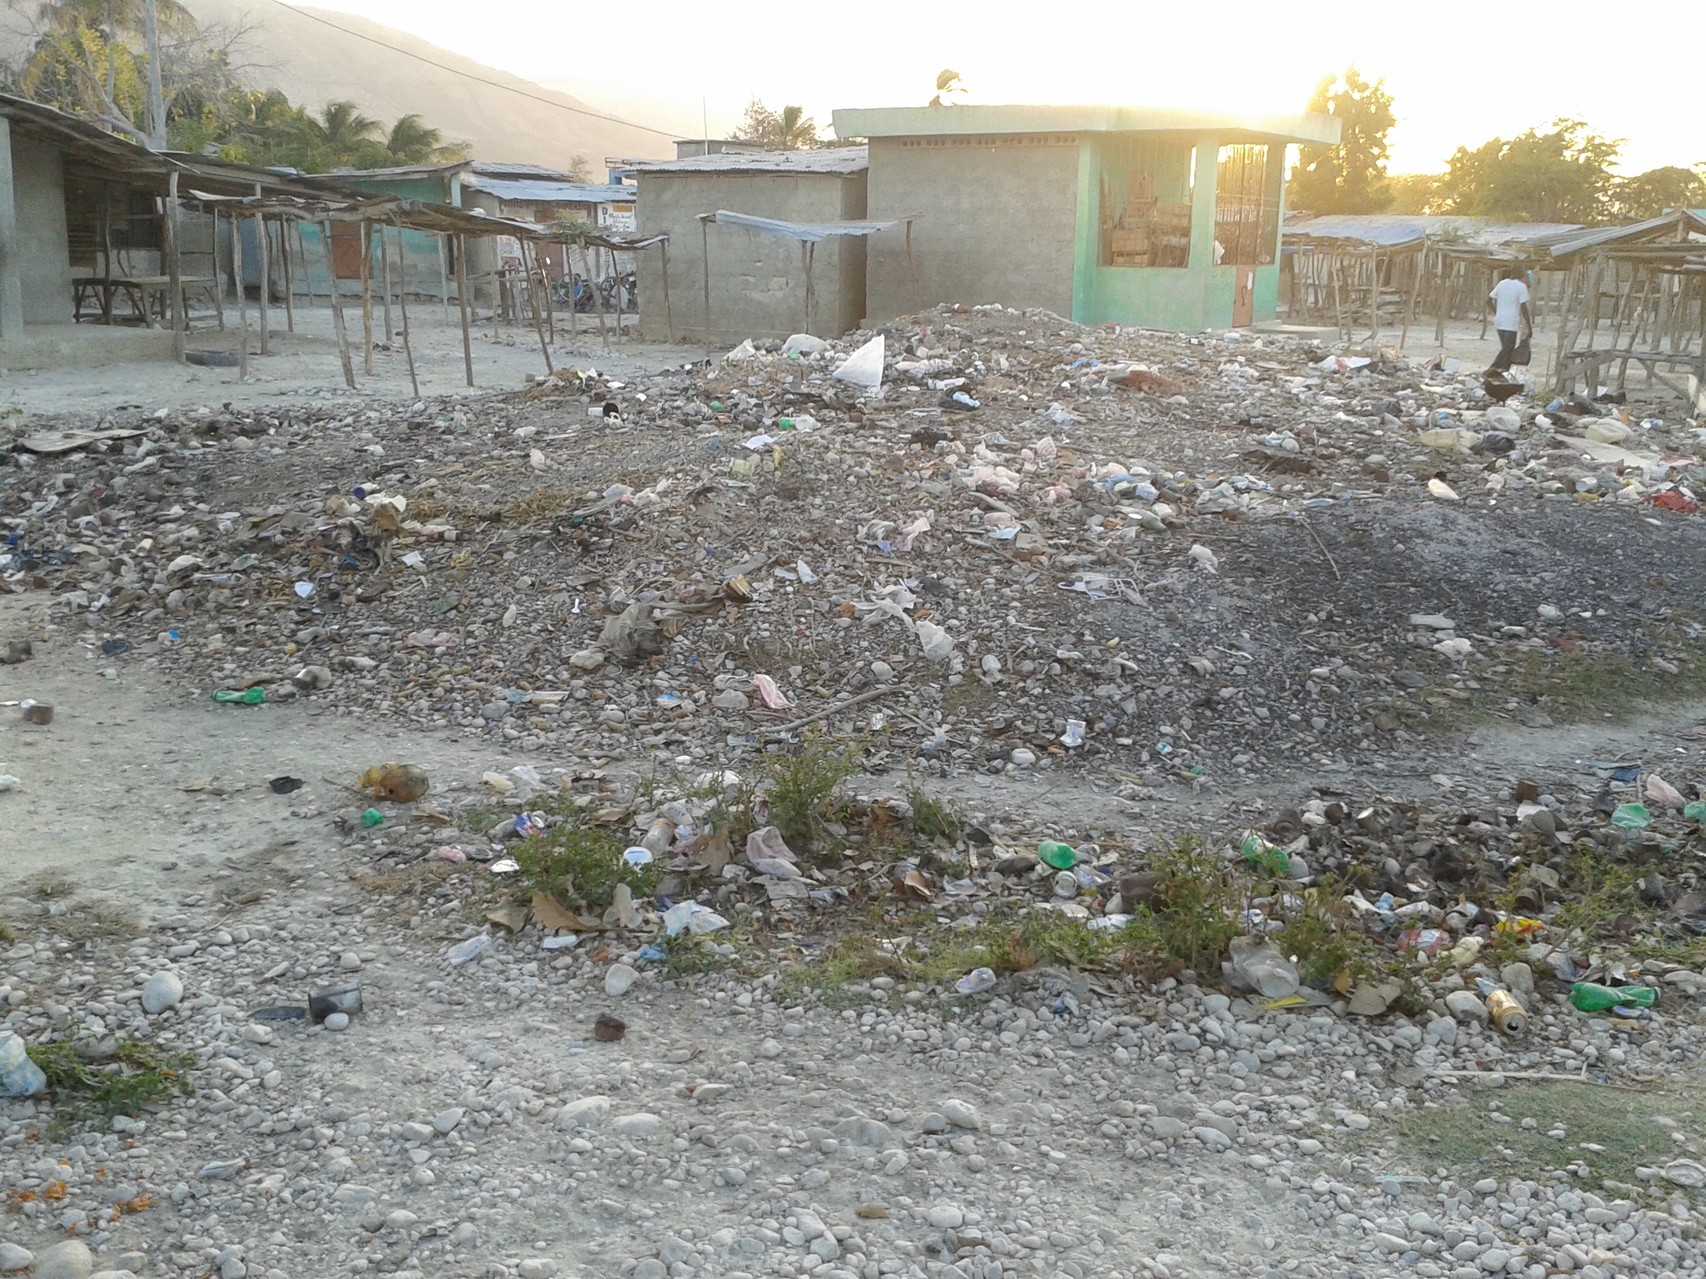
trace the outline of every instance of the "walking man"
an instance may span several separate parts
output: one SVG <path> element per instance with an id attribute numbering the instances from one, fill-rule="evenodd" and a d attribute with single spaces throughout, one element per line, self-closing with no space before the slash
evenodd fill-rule
<path id="1" fill-rule="evenodd" d="M 1501 278 L 1489 294 L 1487 305 L 1494 317 L 1494 323 L 1500 343 L 1500 349 L 1488 371 L 1503 373 L 1510 369 L 1518 342 L 1531 339 L 1533 329 L 1529 290 L 1515 267 L 1507 267 L 1501 273 Z"/>

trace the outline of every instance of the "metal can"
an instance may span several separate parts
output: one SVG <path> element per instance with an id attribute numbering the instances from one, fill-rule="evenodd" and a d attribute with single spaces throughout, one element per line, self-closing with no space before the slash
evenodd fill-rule
<path id="1" fill-rule="evenodd" d="M 1527 1014 L 1515 997 L 1506 990 L 1494 990 L 1488 996 L 1488 1011 L 1493 1025 L 1503 1033 L 1515 1037 L 1525 1035 L 1527 1027 Z"/>

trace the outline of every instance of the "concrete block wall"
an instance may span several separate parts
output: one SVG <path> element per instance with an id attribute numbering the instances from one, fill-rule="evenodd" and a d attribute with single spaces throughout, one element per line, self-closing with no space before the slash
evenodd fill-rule
<path id="1" fill-rule="evenodd" d="M 874 238 L 868 268 L 868 317 L 878 322 L 940 303 L 984 304 L 1045 308 L 1066 317 L 1072 314 L 1081 140 L 1074 134 L 1034 134 L 1010 136 L 962 136 L 871 139 L 868 217 L 879 221 L 915 212 L 924 215 L 914 224 L 912 261 L 917 275 L 915 292 L 902 234 L 897 230 Z"/>
<path id="2" fill-rule="evenodd" d="M 805 275 L 800 243 L 795 240 L 711 224 L 703 236 L 697 215 L 722 209 L 792 222 L 815 223 L 863 219 L 866 215 L 865 175 L 758 173 L 640 173 L 637 206 L 639 231 L 646 234 L 668 233 L 669 292 L 674 328 L 666 334 L 662 254 L 656 248 L 637 255 L 642 308 L 640 331 L 650 339 L 737 344 L 743 338 L 785 338 L 805 327 Z M 859 326 L 865 312 L 866 244 L 861 238 L 838 238 L 815 245 L 812 273 L 816 296 L 813 330 L 820 336 L 835 337 Z M 710 334 L 706 333 L 704 292 L 705 248 L 710 256 Z"/>
<path id="3" fill-rule="evenodd" d="M 66 211 L 62 158 L 58 150 L 13 132 L 11 140 L 12 168 L 18 244 L 17 264 L 22 298 L 22 317 L 25 324 L 72 324 L 74 300 Z"/>

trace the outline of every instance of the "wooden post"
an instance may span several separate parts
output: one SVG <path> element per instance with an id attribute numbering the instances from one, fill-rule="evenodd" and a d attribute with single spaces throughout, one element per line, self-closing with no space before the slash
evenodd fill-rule
<path id="1" fill-rule="evenodd" d="M 334 330 L 346 385 L 352 390 L 357 388 L 342 305 L 337 285 L 330 220 L 321 222 L 322 245 L 330 286 L 330 303 Z"/>
<path id="2" fill-rule="evenodd" d="M 359 222 L 361 238 L 359 260 L 364 346 L 364 372 L 371 377 L 375 371 L 373 341 L 371 271 L 371 223 L 364 219 Z"/>
<path id="3" fill-rule="evenodd" d="M 492 251 L 492 325 L 494 342 L 501 339 L 500 320 L 503 298 L 503 281 L 500 269 L 500 258 L 498 236 L 487 237 Z"/>
<path id="4" fill-rule="evenodd" d="M 614 287 L 616 326 L 616 333 L 619 340 L 623 339 L 623 327 L 622 323 L 623 309 L 621 275 L 615 249 L 610 247 L 611 263 L 611 277 Z"/>
<path id="5" fill-rule="evenodd" d="M 917 277 L 913 250 L 912 231 L 912 222 L 910 218 L 905 222 L 905 246 L 908 271 L 911 308 L 913 314 L 918 314 Z"/>
<path id="6" fill-rule="evenodd" d="M 541 348 L 548 375 L 555 372 L 536 293 L 535 291 L 533 310 L 533 321 Z M 526 240 L 519 240 L 519 246 L 524 274 L 531 278 L 531 272 L 529 268 L 529 248 Z M 537 252 L 535 248 L 533 255 L 533 264 L 537 266 Z"/>
<path id="7" fill-rule="evenodd" d="M 260 331 L 260 355 L 270 355 L 269 299 L 270 287 L 270 248 L 264 215 L 258 214 L 253 218 L 257 233 L 259 261 Z"/>
<path id="8" fill-rule="evenodd" d="M 233 249 L 233 267 L 237 288 L 240 341 L 239 360 L 240 380 L 246 381 L 248 377 L 247 319 L 246 290 L 244 279 L 244 258 L 241 240 L 242 217 L 234 212 L 231 218 Z"/>
<path id="9" fill-rule="evenodd" d="M 589 285 L 591 289 L 599 325 L 602 346 L 608 351 L 610 345 L 601 290 L 596 279 L 592 278 L 594 259 L 583 241 L 581 246 L 589 277 Z"/>
<path id="10" fill-rule="evenodd" d="M 562 244 L 566 274 L 568 278 L 569 316 L 571 340 L 578 344 L 578 315 L 574 287 L 574 279 L 577 274 L 574 264 L 572 243 L 566 239 Z"/>
<path id="11" fill-rule="evenodd" d="M 710 303 L 710 279 L 708 249 L 708 222 L 701 218 L 702 246 L 704 337 L 707 351 L 707 361 L 712 358 L 712 345 L 711 314 Z"/>
<path id="12" fill-rule="evenodd" d="M 389 249 L 384 227 L 381 223 L 377 228 L 380 240 L 381 254 L 382 281 L 383 285 L 382 310 L 384 326 L 384 341 L 388 344 L 394 331 L 392 321 L 391 299 L 392 283 Z"/>
<path id="13" fill-rule="evenodd" d="M 406 264 L 402 231 L 398 227 L 397 235 L 398 283 L 399 287 L 398 296 L 402 329 L 402 338 L 414 397 L 419 398 L 420 393 L 409 328 L 406 298 L 407 289 Z"/>
<path id="14" fill-rule="evenodd" d="M 666 239 L 660 242 L 663 298 L 666 315 L 666 341 L 674 342 L 673 318 L 670 299 L 668 263 L 667 249 L 668 241 Z"/>
<path id="15" fill-rule="evenodd" d="M 455 265 L 463 344 L 466 382 L 471 389 L 474 385 L 474 378 L 471 351 L 471 341 L 466 272 L 466 237 L 458 233 L 456 241 Z"/>
<path id="16" fill-rule="evenodd" d="M 294 333 L 294 277 L 289 239 L 285 220 L 281 218 L 279 222 L 280 228 L 280 248 L 284 287 L 287 331 Z"/>
<path id="17" fill-rule="evenodd" d="M 171 291 L 174 359 L 182 364 L 186 354 L 184 303 L 182 286 L 178 215 L 178 193 L 179 173 L 175 166 L 169 175 L 166 205 L 162 224 L 167 247 L 168 271 L 168 284 Z"/>
<path id="18" fill-rule="evenodd" d="M 219 218 L 216 209 L 212 215 L 212 249 L 211 260 L 213 276 L 213 294 L 218 326 L 223 332 L 226 326 L 223 305 L 223 277 L 220 270 L 218 248 Z"/>
<path id="19" fill-rule="evenodd" d="M 815 303 L 813 268 L 815 256 L 815 245 L 802 241 L 801 247 L 803 268 L 805 280 L 805 333 L 813 334 Z"/>
<path id="20" fill-rule="evenodd" d="M 548 273 L 549 262 L 541 257 L 539 242 L 535 241 L 533 248 L 533 256 L 539 284 L 538 305 L 543 307 L 548 339 L 555 345 L 554 308 L 552 304 L 551 285 Z"/>
<path id="21" fill-rule="evenodd" d="M 296 235 L 304 269 L 303 278 L 308 297 L 309 304 L 311 308 L 315 305 L 316 299 L 312 278 L 312 268 L 310 264 L 306 248 L 306 240 L 302 229 L 303 224 L 299 219 L 296 224 Z"/>
<path id="22" fill-rule="evenodd" d="M 450 325 L 449 294 L 448 236 L 438 234 L 436 241 L 438 251 L 441 292 L 442 320 L 446 327 Z"/>

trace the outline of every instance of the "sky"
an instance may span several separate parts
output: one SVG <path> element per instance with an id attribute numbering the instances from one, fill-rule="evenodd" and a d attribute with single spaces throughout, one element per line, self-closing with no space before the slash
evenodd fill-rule
<path id="1" fill-rule="evenodd" d="M 1529 8 L 1340 5 L 1315 7 L 1235 0 L 1208 5 L 1076 0 L 1070 5 L 865 0 L 859 4 L 761 4 L 646 0 L 631 12 L 541 0 L 317 0 L 313 7 L 359 14 L 578 97 L 598 109 L 682 136 L 727 135 L 755 95 L 772 107 L 800 103 L 826 133 L 833 108 L 924 104 L 944 67 L 959 71 L 974 102 L 1094 102 L 1227 110 L 1259 116 L 1301 111 L 1319 78 L 1354 64 L 1370 79 L 1384 79 L 1399 120 L 1391 138 L 1391 173 L 1440 171 L 1453 150 L 1571 116 L 1624 143 L 1622 171 L 1706 162 L 1706 131 L 1697 88 L 1705 23 L 1698 0 L 1643 3 L 1640 23 L 1607 21 L 1605 5 L 1566 0 Z"/>

